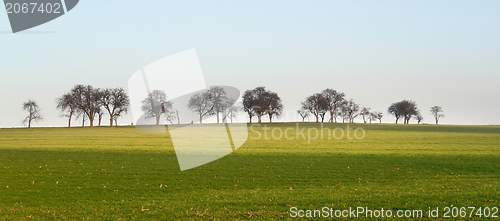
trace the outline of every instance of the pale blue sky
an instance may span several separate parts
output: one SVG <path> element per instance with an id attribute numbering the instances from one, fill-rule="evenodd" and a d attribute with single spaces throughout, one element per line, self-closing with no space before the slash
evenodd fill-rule
<path id="1" fill-rule="evenodd" d="M 10 28 L 6 13 L 0 13 L 0 127 L 20 126 L 23 118 L 22 103 L 30 98 L 37 100 L 43 109 L 45 120 L 38 126 L 65 126 L 66 119 L 58 117 L 54 102 L 55 98 L 66 92 L 75 84 L 91 84 L 97 87 L 127 87 L 128 78 L 143 66 L 169 55 L 195 47 L 208 85 L 231 85 L 243 91 L 258 86 L 264 86 L 282 96 L 286 110 L 296 110 L 305 97 L 328 87 L 341 91 L 357 102 L 384 113 L 384 122 L 393 122 L 393 118 L 387 115 L 386 110 L 390 103 L 410 98 L 418 103 L 426 122 L 433 123 L 428 110 L 434 105 L 442 105 L 446 116 L 441 122 L 451 124 L 500 124 L 500 86 L 500 1 L 376 1 L 365 2 L 343 1 L 133 1 L 94 1 L 82 0 L 72 11 L 53 21 L 18 34 L 9 34 Z M 127 116 L 118 123 L 131 124 L 132 118 Z"/>

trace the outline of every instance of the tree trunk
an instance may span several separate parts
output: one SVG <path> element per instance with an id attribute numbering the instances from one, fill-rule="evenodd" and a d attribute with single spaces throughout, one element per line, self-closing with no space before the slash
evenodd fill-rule
<path id="1" fill-rule="evenodd" d="M 272 115 L 269 115 L 270 123 L 272 123 Z"/>
<path id="2" fill-rule="evenodd" d="M 113 127 L 113 122 L 114 116 L 110 114 L 110 127 Z"/>
<path id="3" fill-rule="evenodd" d="M 70 114 L 68 124 L 68 128 L 72 127 L 71 126 L 71 122 L 72 114 Z"/>
<path id="4" fill-rule="evenodd" d="M 159 126 L 160 117 L 158 115 L 156 118 L 156 126 Z"/>
<path id="5" fill-rule="evenodd" d="M 219 123 L 219 112 L 216 113 L 217 117 L 217 123 Z"/>
<path id="6" fill-rule="evenodd" d="M 258 123 L 260 124 L 261 123 L 261 119 L 262 115 L 258 115 Z"/>
<path id="7" fill-rule="evenodd" d="M 32 127 L 31 126 L 31 119 L 30 117 L 28 124 L 28 128 Z"/>
<path id="8" fill-rule="evenodd" d="M 202 124 L 202 116 L 200 114 L 200 124 Z"/>

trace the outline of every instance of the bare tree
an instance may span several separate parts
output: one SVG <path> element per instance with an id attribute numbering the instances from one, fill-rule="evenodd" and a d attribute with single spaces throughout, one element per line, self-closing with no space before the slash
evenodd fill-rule
<path id="1" fill-rule="evenodd" d="M 221 122 L 220 121 L 220 115 L 235 101 L 227 97 L 227 94 L 223 87 L 218 86 L 214 86 L 209 89 L 209 90 L 211 101 L 212 99 L 213 111 L 217 118 L 217 123 Z"/>
<path id="2" fill-rule="evenodd" d="M 29 113 L 29 115 L 23 120 L 23 124 L 29 123 L 28 124 L 28 128 L 31 128 L 31 123 L 32 121 L 37 122 L 43 120 L 43 118 L 40 112 L 40 110 L 41 110 L 36 101 L 29 99 L 27 102 L 23 103 L 23 109 Z"/>
<path id="3" fill-rule="evenodd" d="M 75 100 L 75 103 L 80 111 L 87 115 L 87 117 L 90 123 L 90 127 L 93 127 L 93 122 L 96 115 L 99 111 L 100 107 L 99 99 L 100 99 L 99 89 L 95 89 L 90 85 L 76 85 L 71 91 L 72 96 Z"/>
<path id="4" fill-rule="evenodd" d="M 316 93 L 306 98 L 306 101 L 302 102 L 302 108 L 300 109 L 305 109 L 307 110 L 316 117 L 316 123 L 320 122 L 319 121 L 319 117 L 320 118 L 322 123 L 324 119 L 324 115 L 328 112 L 328 104 L 327 102 L 321 93 Z"/>
<path id="5" fill-rule="evenodd" d="M 179 124 L 180 126 L 180 119 L 179 112 L 180 114 L 179 110 L 175 110 L 174 112 L 176 116 L 178 126 Z"/>
<path id="6" fill-rule="evenodd" d="M 341 104 L 340 111 L 339 109 L 339 114 L 342 118 L 342 123 L 349 122 L 350 122 L 349 118 L 349 114 L 347 106 L 348 101 L 346 100 L 344 100 Z"/>
<path id="7" fill-rule="evenodd" d="M 177 110 L 172 110 L 172 105 L 170 105 L 170 106 L 166 108 L 164 113 L 164 117 L 166 121 L 170 122 L 171 126 L 172 125 L 174 124 L 174 120 L 177 120 L 177 124 L 181 124 L 180 123 L 179 111 Z"/>
<path id="8" fill-rule="evenodd" d="M 383 115 L 381 112 L 373 112 L 369 115 L 371 115 L 370 118 L 370 122 L 371 124 L 371 120 L 379 120 L 380 124 L 383 122 L 381 122 Z"/>
<path id="9" fill-rule="evenodd" d="M 344 107 L 347 114 L 349 118 L 349 122 L 352 123 L 354 123 L 354 119 L 359 115 L 359 104 L 356 103 L 351 99 L 345 103 Z"/>
<path id="10" fill-rule="evenodd" d="M 370 109 L 371 108 L 363 107 L 360 112 L 360 114 L 362 117 L 365 124 L 367 123 L 367 120 L 370 120 L 371 112 L 370 113 Z"/>
<path id="11" fill-rule="evenodd" d="M 437 125 L 440 119 L 444 117 L 444 113 L 441 107 L 439 106 L 433 106 L 430 111 L 431 113 L 434 117 L 436 124 Z"/>
<path id="12" fill-rule="evenodd" d="M 126 109 L 116 109 L 113 116 L 113 119 L 115 123 L 115 126 L 118 126 L 117 120 L 121 117 L 122 117 L 123 114 L 127 113 L 128 110 Z"/>
<path id="13" fill-rule="evenodd" d="M 98 111 L 97 110 L 98 120 L 98 127 L 102 126 L 101 125 L 102 120 L 104 113 L 104 112 L 100 107 Z"/>
<path id="14" fill-rule="evenodd" d="M 194 95 L 189 99 L 188 104 L 188 108 L 199 115 L 200 124 L 202 123 L 203 117 L 208 116 L 215 114 L 214 110 L 213 101 L 211 97 L 211 93 L 209 91 L 205 91 Z"/>
<path id="15" fill-rule="evenodd" d="M 304 108 L 300 108 L 302 109 L 297 110 L 297 113 L 301 116 L 302 120 L 302 122 L 305 122 L 305 118 L 309 116 L 310 112 L 306 109 Z"/>
<path id="16" fill-rule="evenodd" d="M 416 119 L 418 124 L 420 124 L 423 120 L 423 116 L 419 113 L 415 116 L 415 120 Z"/>
<path id="17" fill-rule="evenodd" d="M 68 117 L 68 127 L 71 127 L 71 124 L 72 116 L 78 113 L 78 107 L 72 94 L 71 93 L 67 93 L 56 99 L 57 106 L 56 108 L 61 110 L 62 114 L 60 115 L 63 117 Z"/>
<path id="18" fill-rule="evenodd" d="M 224 114 L 225 116 L 223 120 L 226 124 L 228 118 L 230 119 L 230 123 L 233 123 L 233 119 L 236 119 L 237 114 L 239 113 L 242 108 L 239 106 L 237 106 L 233 105 L 226 109 Z"/>
<path id="19" fill-rule="evenodd" d="M 267 112 L 269 117 L 270 123 L 272 123 L 272 120 L 273 116 L 280 117 L 283 111 L 283 105 L 280 98 L 277 93 L 271 92 L 270 91 L 267 95 L 267 99 L 269 99 L 269 107 Z"/>
<path id="20" fill-rule="evenodd" d="M 330 114 L 330 118 L 329 123 L 333 123 L 333 122 L 337 123 L 337 115 L 335 115 L 339 112 L 337 110 L 342 107 L 342 103 L 344 100 L 345 94 L 337 91 L 333 89 L 326 89 L 322 91 L 322 94 L 327 104 L 327 110 L 328 110 Z"/>
<path id="21" fill-rule="evenodd" d="M 152 92 L 148 94 L 148 97 L 143 100 L 141 109 L 145 114 L 145 118 L 148 119 L 154 118 L 156 121 L 156 125 L 158 126 L 160 121 L 161 115 L 165 113 L 169 108 L 172 108 L 172 104 L 171 102 L 167 100 L 167 96 L 164 91 L 158 90 L 153 90 Z"/>
<path id="22" fill-rule="evenodd" d="M 85 127 L 85 123 L 87 119 L 86 115 L 82 110 L 78 109 L 77 110 L 75 113 L 75 117 L 78 118 L 82 117 L 82 126 L 81 126 L 82 128 Z"/>
<path id="23" fill-rule="evenodd" d="M 107 88 L 99 91 L 100 97 L 99 102 L 107 111 L 110 117 L 110 127 L 114 126 L 113 125 L 113 120 L 117 119 L 115 115 L 121 116 L 119 115 L 127 113 L 130 107 L 130 101 L 128 96 L 123 88 Z"/>

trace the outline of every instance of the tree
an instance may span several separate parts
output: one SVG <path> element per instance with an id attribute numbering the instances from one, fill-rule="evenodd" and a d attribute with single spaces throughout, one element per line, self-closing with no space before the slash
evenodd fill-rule
<path id="1" fill-rule="evenodd" d="M 27 117 L 23 120 L 23 124 L 29 123 L 28 124 L 28 128 L 31 128 L 31 123 L 32 121 L 37 122 L 43 120 L 43 118 L 40 112 L 40 110 L 41 110 L 36 101 L 29 99 L 27 102 L 23 103 L 23 109 L 29 113 Z"/>
<path id="2" fill-rule="evenodd" d="M 228 118 L 230 119 L 230 123 L 233 123 L 233 119 L 235 119 L 237 114 L 239 113 L 242 108 L 239 106 L 230 106 L 229 108 L 225 110 L 224 117 L 223 121 L 226 123 Z"/>
<path id="3" fill-rule="evenodd" d="M 167 96 L 164 91 L 158 90 L 153 90 L 152 92 L 148 94 L 148 97 L 143 100 L 141 109 L 145 114 L 145 118 L 148 119 L 154 118 L 156 121 L 156 125 L 158 126 L 160 121 L 161 115 L 165 113 L 167 111 L 172 108 L 172 104 L 171 102 L 167 100 Z"/>
<path id="4" fill-rule="evenodd" d="M 267 99 L 269 99 L 269 104 L 268 111 L 267 111 L 269 118 L 271 124 L 272 122 L 272 118 L 273 116 L 280 117 L 283 111 L 283 103 L 282 105 L 281 98 L 276 94 L 278 93 L 270 92 L 267 95 Z"/>
<path id="5" fill-rule="evenodd" d="M 297 110 L 297 113 L 301 116 L 302 120 L 302 122 L 305 122 L 305 118 L 309 116 L 310 112 L 306 109 L 304 108 L 300 108 L 302 109 Z"/>
<path id="6" fill-rule="evenodd" d="M 100 107 L 97 113 L 98 117 L 98 127 L 102 126 L 101 125 L 102 120 L 104 113 L 104 112 Z"/>
<path id="7" fill-rule="evenodd" d="M 126 109 L 116 109 L 114 114 L 113 119 L 115 123 L 115 124 L 113 125 L 118 126 L 117 120 L 124 114 L 129 110 Z"/>
<path id="8" fill-rule="evenodd" d="M 63 117 L 68 117 L 68 127 L 71 127 L 71 120 L 73 115 L 77 114 L 78 110 L 78 107 L 72 94 L 71 93 L 67 93 L 56 99 L 57 106 L 56 108 L 61 110 L 62 114 L 60 115 Z"/>
<path id="9" fill-rule="evenodd" d="M 248 90 L 244 92 L 243 99 L 243 103 L 242 101 L 243 107 L 243 111 L 249 116 L 250 122 L 248 123 L 252 123 L 252 118 L 255 114 L 253 107 L 254 107 L 255 99 L 252 90 Z"/>
<path id="10" fill-rule="evenodd" d="M 78 116 L 76 117 L 82 116 L 82 128 L 86 127 L 85 126 L 86 118 L 86 114 L 83 112 L 79 112 Z"/>
<path id="11" fill-rule="evenodd" d="M 271 122 L 272 120 L 272 116 L 280 116 L 283 110 L 283 106 L 279 97 L 276 93 L 266 90 L 265 87 L 257 87 L 254 89 L 245 91 L 243 98 L 243 107 L 245 112 L 249 115 L 250 119 L 250 124 L 253 115 L 258 117 L 258 123 L 262 122 L 261 118 L 265 115 L 269 115 Z"/>
<path id="12" fill-rule="evenodd" d="M 341 104 L 340 108 L 338 113 L 340 113 L 338 114 L 342 117 L 342 121 L 344 124 L 347 120 L 349 123 L 349 115 L 347 105 L 348 101 L 344 100 Z"/>
<path id="13" fill-rule="evenodd" d="M 434 117 L 436 124 L 437 125 L 440 119 L 444 117 L 444 113 L 441 107 L 439 106 L 433 106 L 430 111 L 431 113 Z"/>
<path id="14" fill-rule="evenodd" d="M 365 124 L 367 123 L 367 120 L 369 120 L 371 115 L 370 108 L 364 107 L 363 107 L 360 112 L 360 114 L 362 117 Z"/>
<path id="15" fill-rule="evenodd" d="M 115 120 L 123 114 L 127 113 L 130 107 L 130 101 L 128 96 L 123 88 L 107 88 L 99 91 L 100 97 L 99 101 L 100 105 L 106 109 L 110 117 L 110 127 L 114 126 L 113 125 L 113 120 Z"/>
<path id="16" fill-rule="evenodd" d="M 404 120 L 405 124 L 409 124 L 409 121 L 412 117 L 417 115 L 418 113 L 417 106 L 415 102 L 410 100 L 404 100 L 398 103 L 400 109 L 403 116 L 404 116 Z"/>
<path id="17" fill-rule="evenodd" d="M 359 104 L 356 104 L 351 98 L 350 100 L 346 102 L 344 106 L 345 110 L 346 114 L 347 112 L 348 118 L 350 123 L 354 123 L 354 119 L 359 115 Z"/>
<path id="18" fill-rule="evenodd" d="M 173 121 L 177 119 L 177 116 L 176 111 L 169 111 L 164 114 L 165 120 L 166 120 L 172 124 L 172 125 L 174 124 Z"/>
<path id="19" fill-rule="evenodd" d="M 261 119 L 263 115 L 267 114 L 269 106 L 270 106 L 270 101 L 268 98 L 268 94 L 269 92 L 265 90 L 265 87 L 257 87 L 252 91 L 254 99 L 253 102 L 253 107 L 255 114 L 258 118 L 258 123 L 262 123 Z"/>
<path id="20" fill-rule="evenodd" d="M 327 104 L 327 110 L 328 110 L 330 114 L 330 118 L 329 122 L 332 123 L 334 122 L 337 123 L 337 115 L 335 115 L 339 112 L 337 111 L 342 105 L 342 103 L 345 99 L 345 94 L 343 93 L 337 92 L 336 90 L 332 89 L 326 89 L 322 91 L 322 94 Z"/>
<path id="21" fill-rule="evenodd" d="M 179 112 L 180 114 L 179 110 L 175 110 L 174 112 L 176 116 L 178 126 L 179 124 L 180 126 L 180 119 Z"/>
<path id="22" fill-rule="evenodd" d="M 410 119 L 418 114 L 417 106 L 415 102 L 410 100 L 405 100 L 395 103 L 393 103 L 388 109 L 389 114 L 394 115 L 396 118 L 396 124 L 397 124 L 400 117 L 404 117 L 404 124 L 408 124 Z"/>
<path id="23" fill-rule="evenodd" d="M 223 87 L 215 86 L 214 86 L 209 89 L 210 97 L 212 99 L 213 111 L 217 118 L 217 123 L 221 122 L 219 117 L 221 113 L 222 113 L 234 103 L 234 100 L 231 99 L 227 97 L 227 94 Z"/>
<path id="24" fill-rule="evenodd" d="M 383 116 L 384 115 L 380 112 L 372 112 L 371 114 L 370 121 L 371 124 L 371 120 L 379 120 L 380 124 L 382 123 L 381 120 Z"/>
<path id="25" fill-rule="evenodd" d="M 189 99 L 188 104 L 188 108 L 199 115 L 200 124 L 202 123 L 203 117 L 212 115 L 216 112 L 214 112 L 213 100 L 212 100 L 210 91 L 206 91 L 194 95 Z"/>
<path id="26" fill-rule="evenodd" d="M 423 116 L 419 113 L 415 116 L 415 120 L 416 119 L 418 124 L 420 124 L 423 120 Z"/>
<path id="27" fill-rule="evenodd" d="M 71 91 L 72 96 L 75 100 L 75 103 L 80 111 L 87 115 L 87 117 L 90 123 L 90 127 L 93 127 L 93 122 L 100 109 L 100 104 L 99 102 L 100 98 L 100 94 L 98 89 L 94 89 L 91 85 L 76 85 Z"/>
<path id="28" fill-rule="evenodd" d="M 316 117 L 316 123 L 320 122 L 319 121 L 319 117 L 320 118 L 322 123 L 324 119 L 324 115 L 328 112 L 328 104 L 327 102 L 321 93 L 316 93 L 312 95 L 306 98 L 306 99 L 302 104 L 302 108 L 300 109 L 305 109 L 307 110 Z"/>
<path id="29" fill-rule="evenodd" d="M 394 123 L 398 124 L 398 120 L 399 120 L 402 114 L 401 111 L 398 106 L 398 103 L 394 103 L 387 109 L 388 113 L 394 116 L 395 116 L 396 120 L 396 122 Z"/>

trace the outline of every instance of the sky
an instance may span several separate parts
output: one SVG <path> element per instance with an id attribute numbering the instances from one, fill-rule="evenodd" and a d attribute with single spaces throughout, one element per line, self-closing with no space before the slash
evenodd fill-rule
<path id="1" fill-rule="evenodd" d="M 66 126 L 67 122 L 56 109 L 55 99 L 71 89 L 75 84 L 89 84 L 95 87 L 126 87 L 129 77 L 146 65 L 169 55 L 195 48 L 207 85 L 226 85 L 238 88 L 242 92 L 260 85 L 281 95 L 286 113 L 294 113 L 306 97 L 327 88 L 332 88 L 345 94 L 359 104 L 384 113 L 383 122 L 393 123 L 395 119 L 386 112 L 391 103 L 407 99 L 415 101 L 422 113 L 425 122 L 434 123 L 429 110 L 434 105 L 442 106 L 446 117 L 439 121 L 444 124 L 500 124 L 500 86 L 500 2 L 495 1 L 231 1 L 95 1 L 82 0 L 73 10 L 55 20 L 20 33 L 12 34 L 7 13 L 0 13 L 0 127 L 21 127 L 25 114 L 21 104 L 29 99 L 37 100 L 45 119 L 34 126 Z M 119 124 L 129 124 L 133 121 L 130 113 L 119 120 Z M 298 115 L 288 114 L 281 121 L 299 120 Z"/>

